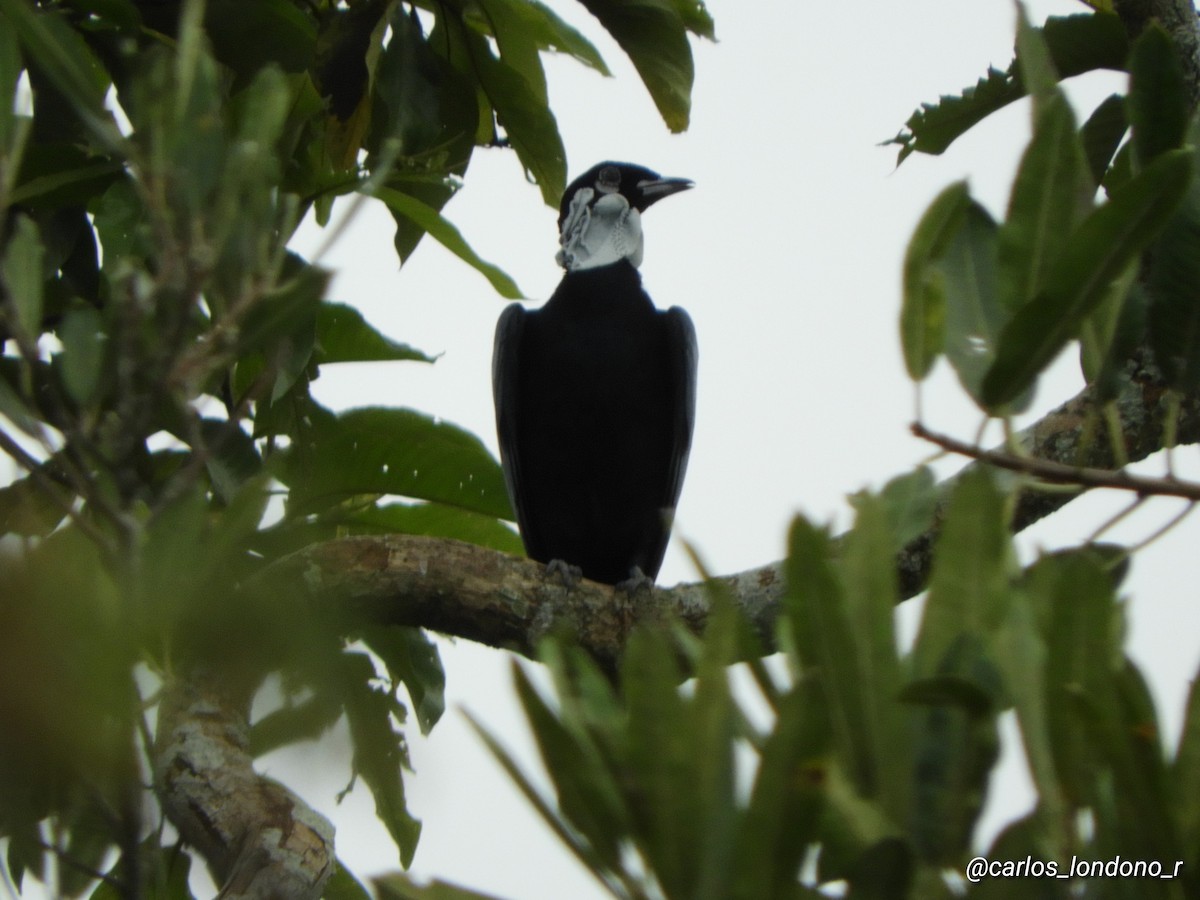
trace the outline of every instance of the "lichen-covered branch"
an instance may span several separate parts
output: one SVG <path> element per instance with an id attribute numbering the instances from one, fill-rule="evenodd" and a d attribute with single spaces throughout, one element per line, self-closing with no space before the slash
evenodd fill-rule
<path id="1" fill-rule="evenodd" d="M 232 694 L 217 679 L 194 672 L 165 686 L 159 707 L 157 736 L 153 752 L 155 782 L 166 814 L 185 839 L 202 853 L 221 889 L 220 900 L 318 900 L 333 869 L 333 825 L 288 789 L 255 771 L 248 750 L 248 698 Z"/>

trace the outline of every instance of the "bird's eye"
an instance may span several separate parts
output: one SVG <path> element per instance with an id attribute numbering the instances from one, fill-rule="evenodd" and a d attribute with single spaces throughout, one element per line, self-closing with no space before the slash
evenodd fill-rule
<path id="1" fill-rule="evenodd" d="M 605 186 L 615 187 L 619 186 L 621 179 L 619 170 L 614 166 L 607 166 L 601 169 L 598 179 L 598 183 Z"/>

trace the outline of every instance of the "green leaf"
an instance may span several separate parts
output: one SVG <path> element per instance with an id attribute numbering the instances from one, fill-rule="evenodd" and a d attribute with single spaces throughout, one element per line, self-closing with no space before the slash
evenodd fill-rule
<path id="1" fill-rule="evenodd" d="M 284 340 L 308 345 L 296 348 L 306 361 L 311 352 L 315 338 L 315 321 L 332 273 L 305 263 L 290 278 L 259 298 L 243 317 L 237 332 L 237 349 L 240 356 L 259 350 L 273 359 Z M 274 400 L 282 394 L 277 385 Z M 295 341 L 304 336 L 305 341 Z"/>
<path id="2" fill-rule="evenodd" d="M 23 66 L 17 35 L 0 7 L 0 98 L 5 98 L 0 104 L 0 158 L 10 157 L 17 148 L 14 139 L 16 133 L 17 117 L 11 98 L 16 97 L 16 89 Z M 13 159 L 10 165 L 17 161 Z"/>
<path id="3" fill-rule="evenodd" d="M 1081 214 L 1087 209 L 1090 186 L 1084 178 L 1084 158 L 1076 137 L 1074 115 L 1062 94 L 1055 94 L 1046 99 L 1036 121 L 1033 137 L 1023 156 L 1014 182 L 1005 223 L 999 228 L 997 261 L 1004 309 L 1011 313 L 1029 303 L 1045 285 L 1049 272 L 1060 256 Z"/>
<path id="4" fill-rule="evenodd" d="M 946 303 L 945 287 L 941 273 L 936 264 L 948 247 L 961 223 L 970 199 L 966 181 L 949 185 L 935 198 L 920 220 L 907 247 L 904 264 L 904 297 L 900 320 L 901 339 L 907 371 L 912 379 L 918 381 L 926 377 L 944 348 Z"/>
<path id="5" fill-rule="evenodd" d="M 374 796 L 376 813 L 387 829 L 398 849 L 402 865 L 407 868 L 412 863 L 422 824 L 408 812 L 401 769 L 408 767 L 407 748 L 403 734 L 394 728 L 394 720 L 403 716 L 403 707 L 387 692 L 373 685 L 374 669 L 368 657 L 359 653 L 343 653 L 340 658 L 342 667 L 342 693 L 354 748 L 353 763 L 355 774 L 361 776 Z"/>
<path id="6" fill-rule="evenodd" d="M 1093 183 L 1098 186 L 1102 183 L 1108 168 L 1128 128 L 1125 97 L 1113 93 L 1099 105 L 1080 129 L 1080 141 L 1087 159 Z"/>
<path id="7" fill-rule="evenodd" d="M 42 332 L 43 280 L 43 261 L 44 251 L 36 223 L 26 215 L 19 215 L 0 264 L 0 280 L 16 315 L 16 325 L 25 340 L 35 342 Z"/>
<path id="8" fill-rule="evenodd" d="M 313 357 L 318 364 L 349 362 L 413 361 L 434 362 L 435 358 L 404 344 L 392 340 L 371 326 L 357 309 L 349 305 L 326 301 L 318 306 L 316 321 L 317 346 Z"/>
<path id="9" fill-rule="evenodd" d="M 478 892 L 436 879 L 425 885 L 419 885 L 406 875 L 399 873 L 393 873 L 374 879 L 373 884 L 378 888 L 380 900 L 501 900 L 494 895 Z M 334 900 L 326 890 L 326 900 Z"/>
<path id="10" fill-rule="evenodd" d="M 427 735 L 443 714 L 445 707 L 445 673 L 441 663 L 437 646 L 421 629 L 393 626 L 368 626 L 361 635 L 368 648 L 384 662 L 394 683 L 404 684 L 409 694 L 422 734 Z"/>
<path id="11" fill-rule="evenodd" d="M 690 117 L 691 93 L 694 77 L 694 64 L 687 36 L 687 27 L 711 35 L 712 25 L 702 4 L 692 0 L 580 0 L 622 48 L 636 68 L 668 128 L 675 134 L 687 130 Z"/>
<path id="12" fill-rule="evenodd" d="M 327 881 L 323 889 L 322 900 L 373 900 L 373 894 L 352 874 L 339 857 L 335 863 L 336 867 L 333 873 Z"/>
<path id="13" fill-rule="evenodd" d="M 212 44 L 215 58 L 235 71 L 241 79 L 247 79 L 272 62 L 286 72 L 303 72 L 310 66 L 314 58 L 317 30 L 312 18 L 305 13 L 305 8 L 284 0 L 256 0 L 251 4 L 243 4 L 236 0 L 206 0 L 204 26 L 205 32 Z"/>
<path id="14" fill-rule="evenodd" d="M 120 152 L 124 141 L 111 114 L 104 105 L 109 79 L 102 65 L 85 41 L 57 12 L 38 8 L 25 0 L 0 0 L 0 13 L 5 16 L 24 47 L 28 58 L 35 59 L 46 76 L 68 101 L 76 114 L 101 148 Z"/>
<path id="15" fill-rule="evenodd" d="M 1024 3 L 1017 1 L 1018 20 L 1016 42 L 1016 64 L 1022 85 L 1034 100 L 1033 108 L 1035 121 L 1043 114 L 1044 107 L 1060 94 L 1058 90 L 1059 75 L 1056 71 L 1041 29 L 1035 28 L 1030 25 Z"/>
<path id="16" fill-rule="evenodd" d="M 788 614 L 802 665 L 821 685 L 827 701 L 832 727 L 833 745 L 859 794 L 870 797 L 878 796 L 883 789 L 875 749 L 887 739 L 890 723 L 870 718 L 878 710 L 871 670 L 878 666 L 888 667 L 876 655 L 878 629 L 884 627 L 877 619 L 878 604 L 888 598 L 878 571 L 865 573 L 856 586 L 883 592 L 884 597 L 862 598 L 856 608 L 848 601 L 840 570 L 832 564 L 832 546 L 828 537 L 801 517 L 793 521 L 789 542 L 789 554 L 786 564 Z M 854 550 L 858 564 L 871 552 L 863 546 Z M 868 633 L 861 636 L 857 629 L 866 627 Z"/>
<path id="17" fill-rule="evenodd" d="M 472 32 L 466 32 L 467 45 L 477 68 L 479 82 L 521 163 L 540 189 L 545 204 L 556 208 L 565 186 L 566 176 L 565 151 L 554 114 L 546 102 L 521 72 L 511 67 L 503 58 L 496 59 L 484 37 Z"/>
<path id="18" fill-rule="evenodd" d="M 987 471 L 982 469 L 965 473 L 956 483 L 949 499 L 944 521 L 936 546 L 928 596 L 917 640 L 912 655 L 911 668 L 915 678 L 934 676 L 960 635 L 966 634 L 983 641 L 1005 620 L 1009 598 L 1008 575 L 1011 551 L 1007 525 L 1006 500 Z"/>
<path id="19" fill-rule="evenodd" d="M 857 672 L 853 682 L 865 732 L 857 737 L 869 775 L 858 792 L 875 802 L 893 821 L 902 822 L 907 808 L 907 784 L 911 764 L 904 711 L 895 701 L 895 690 L 902 681 L 893 622 L 894 611 L 899 599 L 893 535 L 890 529 L 888 505 L 883 498 L 860 494 L 855 503 L 857 513 L 854 528 L 843 537 L 837 560 L 853 642 Z"/>
<path id="20" fill-rule="evenodd" d="M 978 400 L 984 374 L 994 358 L 996 342 L 1006 317 L 999 298 L 997 268 L 999 230 L 991 217 L 978 203 L 970 201 L 962 222 L 941 257 L 933 265 L 945 290 L 945 353 L 965 389 Z"/>
<path id="21" fill-rule="evenodd" d="M 30 476 L 15 480 L 0 489 L 0 534 L 12 534 L 42 537 L 52 532 L 66 516 L 62 504 L 52 501 L 45 490 Z M 69 502 L 74 496 L 63 489 L 64 502 Z M 0 394 L 9 389 L 6 382 L 0 380 Z M 0 411 L 4 410 L 4 402 L 0 398 Z M 42 471 L 49 475 L 48 466 L 43 466 Z M 26 425 L 34 426 L 31 419 Z"/>
<path id="22" fill-rule="evenodd" d="M 607 77 L 611 74 L 598 51 L 582 34 L 559 17 L 554 11 L 537 0 L 526 0 L 519 2 L 512 0 L 488 0 L 484 5 L 497 30 L 496 36 L 501 45 L 501 51 L 505 52 L 501 32 L 508 30 L 519 30 L 524 32 L 538 49 L 567 54 L 582 64 L 592 68 Z"/>
<path id="23" fill-rule="evenodd" d="M 985 77 L 958 96 L 943 95 L 936 104 L 924 104 L 908 119 L 905 130 L 886 143 L 899 145 L 898 166 L 912 153 L 918 151 L 935 155 L 943 152 L 959 137 L 984 118 L 1025 95 L 1026 90 L 1014 64 L 1005 71 L 990 67 Z M 1041 31 L 1054 68 L 1062 79 L 1097 69 L 1123 69 L 1128 53 L 1128 39 L 1119 18 L 1111 14 L 1082 14 L 1063 17 L 1049 17 Z"/>
<path id="24" fill-rule="evenodd" d="M 455 226 L 441 216 L 436 210 L 413 197 L 391 188 L 377 189 L 375 195 L 386 204 L 392 212 L 404 216 L 417 224 L 447 249 L 481 273 L 503 297 L 510 299 L 520 299 L 524 296 L 513 280 L 497 267 L 481 259 L 470 247 Z"/>
<path id="25" fill-rule="evenodd" d="M 324 508 L 360 494 L 393 494 L 434 501 L 503 518 L 512 518 L 500 467 L 477 437 L 457 427 L 410 410 L 387 408 L 362 408 L 335 415 L 315 405 L 307 412 L 308 426 L 284 455 L 279 477 L 292 488 L 288 508 L 303 509 Z"/>
<path id="26" fill-rule="evenodd" d="M 1139 167 L 1145 167 L 1161 154 L 1182 146 L 1188 126 L 1190 104 L 1182 68 L 1173 41 L 1157 22 L 1152 21 L 1143 31 L 1132 47 L 1130 58 L 1130 85 L 1128 101 L 1128 116 L 1132 127 L 1134 151 Z"/>
<path id="27" fill-rule="evenodd" d="M 83 407 L 96 395 L 106 352 L 107 334 L 103 319 L 99 311 L 91 307 L 75 307 L 67 312 L 58 328 L 58 333 L 64 349 L 56 357 L 60 365 L 64 386 L 73 401 Z"/>
<path id="28" fill-rule="evenodd" d="M 343 710 L 338 698 L 329 692 L 320 692 L 303 702 L 273 710 L 254 722 L 250 731 L 250 751 L 254 757 L 259 757 L 276 749 L 303 741 L 318 739 L 341 718 Z"/>
<path id="29" fill-rule="evenodd" d="M 796 875 L 810 844 L 816 843 L 828 776 L 830 744 L 829 715 L 821 688 L 814 679 L 803 679 L 781 699 L 774 728 L 767 738 L 748 803 L 739 825 L 732 886 L 736 900 L 755 900 L 766 897 L 787 897 L 796 884 Z"/>
<path id="30" fill-rule="evenodd" d="M 879 498 L 883 503 L 894 550 L 898 552 L 928 530 L 935 512 L 939 495 L 932 471 L 927 466 L 921 466 L 908 473 L 896 477 L 887 482 L 880 493 Z M 860 495 L 855 494 L 850 499 L 851 504 L 858 510 Z"/>
<path id="31" fill-rule="evenodd" d="M 1083 220 L 1046 274 L 1044 292 L 1016 313 L 1002 333 L 996 360 L 983 381 L 984 401 L 992 408 L 1011 400 L 1029 387 L 1040 372 L 1076 333 L 1080 324 L 1102 298 L 1109 285 L 1161 230 L 1179 204 L 1192 176 L 1189 151 L 1173 151 L 1162 155 L 1123 187 L 1114 197 Z"/>
<path id="32" fill-rule="evenodd" d="M 1200 256 L 1196 251 L 1200 237 L 1200 183 L 1193 179 L 1179 208 L 1163 230 L 1148 256 L 1148 293 L 1147 324 L 1154 357 L 1171 387 L 1186 392 L 1200 383 L 1200 302 Z M 1194 150 L 1193 163 L 1200 159 L 1200 150 Z M 1200 136 L 1200 122 L 1195 132 Z"/>
<path id="33" fill-rule="evenodd" d="M 1200 675 L 1192 679 L 1188 694 L 1184 720 L 1171 769 L 1170 779 L 1175 788 L 1171 805 L 1171 809 L 1185 855 L 1185 866 L 1194 867 L 1200 854 L 1200 803 L 1196 802 L 1200 794 Z"/>

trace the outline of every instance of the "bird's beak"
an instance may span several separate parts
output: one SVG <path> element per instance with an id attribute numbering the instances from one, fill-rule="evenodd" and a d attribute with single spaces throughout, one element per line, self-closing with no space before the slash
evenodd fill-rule
<path id="1" fill-rule="evenodd" d="M 642 202 L 638 204 L 638 209 L 643 210 L 664 197 L 687 190 L 695 186 L 694 182 L 685 178 L 657 178 L 641 181 L 637 184 Z"/>

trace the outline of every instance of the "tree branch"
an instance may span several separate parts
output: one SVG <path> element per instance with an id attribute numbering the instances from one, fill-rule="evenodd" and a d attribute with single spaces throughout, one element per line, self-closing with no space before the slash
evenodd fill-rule
<path id="1" fill-rule="evenodd" d="M 158 713 L 158 734 L 152 751 L 156 785 L 166 814 L 182 836 L 202 853 L 221 888 L 220 900 L 319 900 L 333 866 L 333 825 L 288 789 L 255 771 L 247 747 L 249 697 L 235 696 L 211 677 L 196 672 L 165 686 Z"/>

